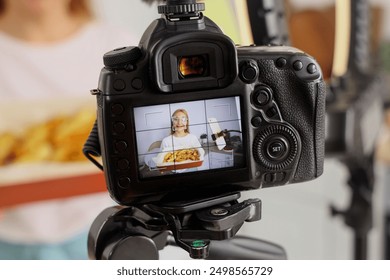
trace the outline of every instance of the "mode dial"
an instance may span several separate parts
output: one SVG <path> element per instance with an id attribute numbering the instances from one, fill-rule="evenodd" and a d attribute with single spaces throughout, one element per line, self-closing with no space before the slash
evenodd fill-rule
<path id="1" fill-rule="evenodd" d="M 104 54 L 103 59 L 104 65 L 109 68 L 114 68 L 118 69 L 122 68 L 126 68 L 127 65 L 133 65 L 141 58 L 142 54 L 141 50 L 137 47 L 121 47 L 123 48 L 118 48 Z"/>

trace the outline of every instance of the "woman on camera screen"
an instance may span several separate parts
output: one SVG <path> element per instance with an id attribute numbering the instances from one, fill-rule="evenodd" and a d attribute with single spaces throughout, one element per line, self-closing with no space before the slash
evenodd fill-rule
<path id="1" fill-rule="evenodd" d="M 167 152 L 192 149 L 196 149 L 199 154 L 199 158 L 203 158 L 205 152 L 204 151 L 198 139 L 194 134 L 190 134 L 189 127 L 189 117 L 187 111 L 184 109 L 178 109 L 172 114 L 171 121 L 171 134 L 162 140 L 161 149 L 163 152 Z"/>

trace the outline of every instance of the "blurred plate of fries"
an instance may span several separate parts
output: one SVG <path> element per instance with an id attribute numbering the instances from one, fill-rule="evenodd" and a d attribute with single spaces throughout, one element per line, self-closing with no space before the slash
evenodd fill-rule
<path id="1" fill-rule="evenodd" d="M 159 153 L 156 157 L 152 159 L 156 165 L 159 170 L 177 170 L 190 168 L 199 167 L 203 164 L 204 159 L 202 155 L 197 151 L 199 150 L 192 148 L 194 149 L 184 149 L 173 152 L 165 152 Z"/>
<path id="2" fill-rule="evenodd" d="M 69 176 L 87 173 L 99 172 L 99 170 L 86 160 L 81 151 L 96 118 L 96 105 L 93 98 L 37 100 L 25 102 L 7 102 L 1 101 L 0 106 L 0 186 L 49 178 L 54 178 L 58 176 Z"/>

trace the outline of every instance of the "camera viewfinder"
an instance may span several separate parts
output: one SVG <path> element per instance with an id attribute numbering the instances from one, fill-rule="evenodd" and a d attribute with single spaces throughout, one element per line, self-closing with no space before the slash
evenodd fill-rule
<path id="1" fill-rule="evenodd" d="M 207 76 L 208 74 L 208 60 L 206 55 L 194 55 L 192 56 L 184 56 L 179 59 L 178 66 L 179 73 L 181 78 L 183 79 L 195 77 L 200 77 Z"/>

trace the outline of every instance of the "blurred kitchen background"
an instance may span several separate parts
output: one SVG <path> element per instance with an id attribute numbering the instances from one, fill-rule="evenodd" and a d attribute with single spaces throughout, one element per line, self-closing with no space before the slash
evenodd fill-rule
<path id="1" fill-rule="evenodd" d="M 278 244 L 285 248 L 289 259 L 354 259 L 355 244 L 353 230 L 347 226 L 341 216 L 332 216 L 331 208 L 347 209 L 351 200 L 351 191 L 347 184 L 350 175 L 344 164 L 336 158 L 326 158 L 324 174 L 318 179 L 310 182 L 242 193 L 243 198 L 259 197 L 263 203 L 262 219 L 254 223 L 245 223 L 238 235 L 254 237 Z M 300 48 L 317 58 L 329 79 L 332 65 L 334 36 L 334 0 L 290 0 L 286 2 L 287 7 L 286 14 L 291 36 L 291 44 Z M 390 259 L 390 168 L 390 128 L 386 120 L 386 115 L 384 115 L 382 127 L 377 143 L 378 151 L 375 162 L 375 185 L 372 199 L 373 213 L 373 224 L 368 236 L 367 259 Z M 139 38 L 150 23 L 158 17 L 156 4 L 149 5 L 139 0 L 91 0 L 92 6 L 98 20 L 104 21 Z M 386 82 L 390 82 L 390 1 L 382 0 L 369 0 L 372 10 L 373 42 L 380 58 L 381 67 L 387 74 Z M 235 8 L 238 1 L 222 0 L 207 0 L 205 14 L 217 22 L 228 35 L 238 44 L 243 41 L 235 15 Z M 187 254 L 178 250 L 167 250 L 161 255 L 167 259 L 185 258 Z M 311 34 L 319 41 L 314 42 Z M 97 85 L 92 83 L 91 88 Z"/>

